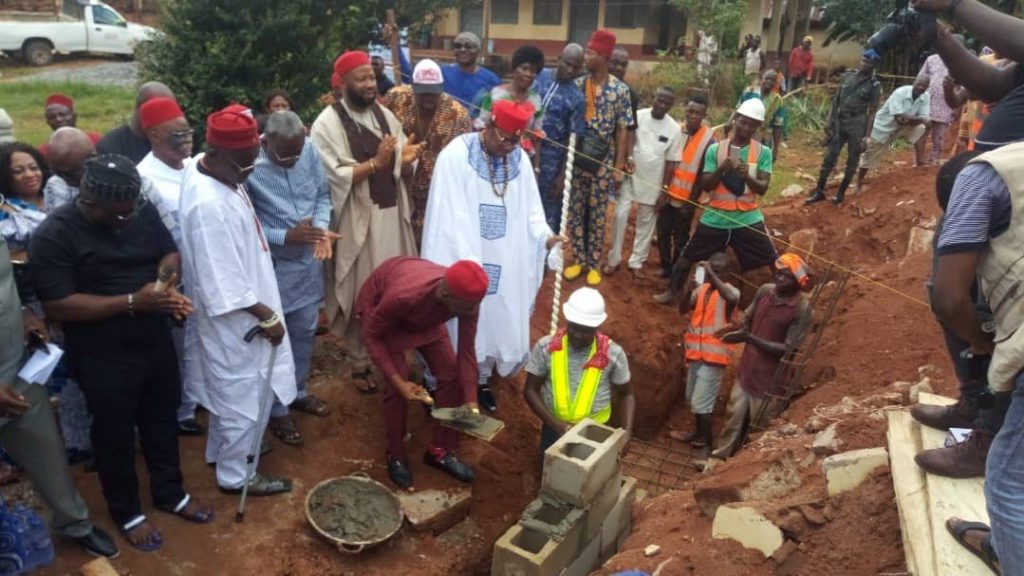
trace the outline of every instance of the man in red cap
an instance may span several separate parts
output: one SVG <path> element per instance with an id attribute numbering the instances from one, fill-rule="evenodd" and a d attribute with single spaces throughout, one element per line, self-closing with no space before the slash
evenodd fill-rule
<path id="1" fill-rule="evenodd" d="M 291 480 L 256 473 L 247 477 L 246 460 L 254 439 L 263 437 L 274 398 L 288 406 L 297 394 L 292 352 L 285 334 L 284 317 L 269 246 L 243 182 L 253 170 L 260 144 L 256 121 L 248 111 L 230 107 L 208 116 L 206 136 L 207 152 L 187 167 L 181 188 L 180 211 L 183 280 L 196 312 L 186 327 L 185 348 L 185 388 L 211 413 L 205 460 L 216 465 L 217 486 L 226 493 L 239 493 L 247 482 L 250 495 L 268 495 L 291 491 Z M 267 383 L 272 346 L 278 347 L 271 380 Z M 255 326 L 262 336 L 247 342 L 244 337 Z"/>
<path id="2" fill-rule="evenodd" d="M 137 91 L 135 109 L 126 123 L 106 133 L 97 144 L 97 154 L 118 154 L 127 157 L 137 164 L 150 152 L 151 146 L 140 123 L 140 110 L 143 104 L 154 97 L 174 97 L 173 92 L 165 84 L 155 81 L 143 82 Z"/>
<path id="3" fill-rule="evenodd" d="M 376 385 L 370 378 L 370 358 L 364 344 L 359 323 L 354 317 L 354 304 L 358 289 L 380 264 L 392 257 L 416 254 L 416 245 L 410 219 L 412 210 L 405 184 L 420 149 L 414 137 L 407 138 L 397 117 L 391 111 L 377 104 L 376 78 L 367 52 L 347 51 L 336 59 L 334 70 L 341 82 L 342 98 L 323 110 L 312 126 L 310 135 L 320 154 L 331 189 L 333 232 L 342 235 L 335 242 L 332 260 L 327 264 L 325 310 L 334 334 L 346 339 L 353 383 L 361 393 L 370 394 L 376 392 Z"/>
<path id="4" fill-rule="evenodd" d="M 56 93 L 48 96 L 45 102 L 45 118 L 48 125 L 55 131 L 62 127 L 76 127 L 77 121 L 77 115 L 74 110 L 74 102 L 71 98 L 63 94 Z M 98 133 L 92 132 L 86 132 L 86 133 L 94 145 L 99 141 L 101 137 Z M 48 144 L 44 143 L 39 148 L 40 152 L 45 156 Z"/>
<path id="5" fill-rule="evenodd" d="M 582 140 L 577 145 L 577 155 L 574 169 L 569 221 L 575 263 L 565 268 L 564 275 L 567 280 L 574 280 L 587 270 L 586 282 L 593 287 L 602 281 L 599 267 L 604 244 L 607 204 L 616 199 L 626 166 L 627 152 L 627 132 L 634 124 L 629 86 L 609 73 L 609 62 L 615 47 L 616 38 L 610 31 L 602 29 L 594 32 L 585 50 L 585 66 L 589 74 L 578 79 L 577 84 L 584 93 L 586 131 Z"/>
<path id="6" fill-rule="evenodd" d="M 193 132 L 175 98 L 160 96 L 147 101 L 139 108 L 139 123 L 153 149 L 137 165 L 138 172 L 152 187 L 152 192 L 158 194 L 169 209 L 172 224 L 169 229 L 177 246 L 181 244 L 179 203 L 181 186 L 187 166 L 192 163 Z M 201 435 L 203 430 L 195 418 L 196 400 L 183 390 L 182 401 L 178 411 L 179 435 Z M 184 330 L 180 327 L 174 327 L 171 334 L 178 352 L 179 362 L 183 362 L 183 344 Z"/>
<path id="7" fill-rule="evenodd" d="M 489 280 L 483 269 L 476 262 L 461 260 L 447 268 L 419 258 L 397 256 L 382 263 L 362 286 L 355 305 L 356 313 L 362 322 L 366 344 L 374 363 L 385 377 L 384 408 L 388 446 L 387 460 L 389 477 L 400 488 L 412 490 L 412 477 L 405 446 L 407 401 L 414 400 L 433 406 L 434 401 L 425 389 L 408 380 L 410 371 L 404 355 L 409 350 L 418 350 L 437 381 L 436 404 L 439 408 L 465 405 L 475 411 L 477 369 L 475 347 L 479 304 L 487 291 Z M 460 481 L 471 482 L 475 472 L 453 454 L 458 445 L 458 432 L 435 424 L 432 442 L 425 455 L 425 462 L 448 473 Z M 445 322 L 457 321 L 459 338 L 457 353 L 453 348 Z"/>
<path id="8" fill-rule="evenodd" d="M 521 369 L 530 350 L 529 318 L 542 278 L 545 253 L 560 239 L 548 227 L 529 157 L 519 146 L 521 136 L 535 112 L 530 104 L 503 100 L 495 103 L 489 123 L 483 132 L 465 134 L 454 139 L 438 156 L 428 199 L 422 245 L 423 257 L 443 266 L 466 258 L 481 263 L 491 282 L 482 304 L 475 346 L 479 371 L 479 404 L 492 413 L 498 406 L 488 381 L 495 370 L 504 378 L 513 375 Z"/>

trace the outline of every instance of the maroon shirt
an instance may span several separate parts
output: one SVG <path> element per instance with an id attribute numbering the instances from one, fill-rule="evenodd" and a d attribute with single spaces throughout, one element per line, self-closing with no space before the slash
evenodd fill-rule
<path id="1" fill-rule="evenodd" d="M 451 341 L 445 323 L 455 316 L 436 297 L 436 288 L 444 278 L 447 268 L 419 258 L 411 257 L 394 257 L 383 262 L 364 283 L 355 302 L 355 314 L 361 318 L 364 340 L 373 362 L 390 381 L 395 374 L 407 379 L 409 374 L 399 374 L 393 359 L 394 355 L 440 340 Z M 478 315 L 459 317 L 457 359 L 459 379 L 467 398 L 474 398 L 476 393 L 478 370 L 475 348 Z"/>
<path id="2" fill-rule="evenodd" d="M 789 59 L 788 74 L 790 78 L 803 76 L 809 80 L 813 71 L 813 52 L 810 50 L 806 50 L 801 46 L 797 46 L 791 52 Z"/>
<path id="3" fill-rule="evenodd" d="M 809 315 L 803 318 L 803 312 L 809 305 L 801 293 L 788 298 L 779 297 L 775 292 L 775 284 L 766 284 L 759 289 L 751 305 L 745 312 L 751 334 L 769 342 L 786 343 L 791 349 L 800 343 L 796 340 L 803 336 L 803 328 L 809 319 Z M 746 343 L 738 368 L 738 380 L 743 390 L 755 397 L 762 397 L 766 395 L 781 359 L 755 345 Z M 771 392 L 777 394 L 782 392 L 780 387 L 785 383 L 788 376 L 785 370 L 774 383 L 775 387 Z"/>

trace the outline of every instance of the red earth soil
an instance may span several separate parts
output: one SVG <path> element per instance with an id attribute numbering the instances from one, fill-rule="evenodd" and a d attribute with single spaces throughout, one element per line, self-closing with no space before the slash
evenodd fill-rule
<path id="1" fill-rule="evenodd" d="M 505 430 L 491 445 L 467 439 L 460 452 L 477 470 L 470 520 L 437 537 L 404 530 L 388 543 L 354 557 L 339 552 L 306 525 L 303 502 L 307 491 L 322 480 L 362 470 L 386 484 L 381 396 L 360 396 L 352 385 L 337 341 L 329 337 L 319 340 L 310 390 L 328 401 L 334 411 L 326 418 L 297 415 L 306 443 L 298 449 L 274 442 L 274 450 L 260 462 L 261 471 L 293 477 L 296 485 L 291 495 L 250 500 L 244 525 L 232 522 L 238 499 L 217 492 L 213 471 L 203 461 L 204 438 L 182 438 L 181 459 L 187 486 L 197 497 L 214 502 L 218 516 L 212 525 L 193 525 L 150 508 L 142 458 L 139 462 L 146 511 L 165 536 L 163 549 L 150 554 L 133 551 L 121 537 L 122 556 L 112 562 L 122 574 L 145 575 L 273 574 L 277 575 L 350 574 L 487 574 L 492 544 L 515 520 L 540 487 L 538 459 L 539 423 L 521 400 L 522 376 L 497 382 L 496 389 Z M 797 435 L 779 439 L 787 448 L 805 452 L 814 437 L 802 429 L 816 409 L 890 390 L 893 380 L 917 380 L 918 366 L 936 364 L 940 393 L 954 393 L 954 382 L 940 335 L 924 301 L 929 255 L 903 259 L 911 226 L 929 221 L 937 212 L 933 198 L 934 169 L 899 167 L 873 177 L 871 190 L 839 207 L 824 203 L 809 209 L 801 206 L 802 199 L 785 200 L 766 210 L 767 225 L 782 240 L 799 229 L 814 228 L 820 234 L 815 253 L 910 295 L 906 297 L 864 279 L 852 279 L 801 384 L 806 389 L 777 423 L 796 422 Z M 883 471 L 855 492 L 828 501 L 818 462 L 800 470 L 801 486 L 783 499 L 815 506 L 832 518 L 826 524 L 793 528 L 799 547 L 781 564 L 731 542 L 711 539 L 711 519 L 699 513 L 689 488 L 640 501 L 634 508 L 634 534 L 601 573 L 633 567 L 652 571 L 667 559 L 661 574 L 860 574 L 905 571 L 890 477 Z M 635 280 L 625 271 L 607 279 L 600 288 L 607 300 L 609 319 L 603 329 L 628 351 L 638 401 L 637 438 L 668 444 L 668 428 L 689 429 L 692 423 L 681 402 L 681 338 L 686 322 L 674 309 L 656 305 L 650 297 L 664 287 L 649 262 L 650 279 Z M 450 478 L 423 465 L 419 457 L 429 441 L 430 422 L 421 409 L 410 409 L 411 456 L 417 489 L 450 487 Z M 846 449 L 884 445 L 884 423 L 867 410 L 835 417 Z M 98 525 L 115 532 L 104 505 L 96 475 L 75 468 L 76 479 Z M 728 474 L 733 467 L 780 458 L 771 438 L 759 439 L 712 474 Z M 57 563 L 40 574 L 69 574 L 90 558 L 76 546 L 59 541 Z M 537 300 L 533 321 L 534 338 L 548 332 L 551 308 L 551 275 Z M 787 161 L 815 174 L 821 154 L 790 151 Z M 644 559 L 642 549 L 653 542 L 662 546 L 662 554 Z M 729 384 L 721 393 L 718 410 L 723 410 Z M 812 258 L 811 269 L 823 270 L 825 263 Z M 563 298 L 581 283 L 563 286 Z"/>

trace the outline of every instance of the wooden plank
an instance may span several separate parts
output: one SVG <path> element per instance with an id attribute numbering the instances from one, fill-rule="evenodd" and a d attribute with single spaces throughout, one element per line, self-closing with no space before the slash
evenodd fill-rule
<path id="1" fill-rule="evenodd" d="M 946 520 L 953 515 L 966 520 L 988 522 L 984 492 L 984 478 L 954 479 L 926 473 L 926 483 L 931 521 L 936 570 L 940 574 L 963 574 L 980 575 L 992 573 L 985 564 L 955 540 L 945 527 Z M 944 447 L 946 432 L 919 425 L 922 445 L 925 450 Z M 925 404 L 944 405 L 953 404 L 955 400 L 937 395 L 922 393 L 918 401 Z"/>
<path id="2" fill-rule="evenodd" d="M 932 530 L 924 474 L 914 461 L 914 455 L 920 451 L 920 433 L 916 423 L 906 410 L 888 411 L 888 443 L 891 471 L 899 514 L 908 572 L 916 576 L 936 576 Z"/>

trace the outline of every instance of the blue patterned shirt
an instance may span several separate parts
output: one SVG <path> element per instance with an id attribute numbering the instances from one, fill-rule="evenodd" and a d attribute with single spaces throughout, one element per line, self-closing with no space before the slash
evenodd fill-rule
<path id="1" fill-rule="evenodd" d="M 287 313 L 323 300 L 323 263 L 314 258 L 312 245 L 284 245 L 287 230 L 296 226 L 304 219 L 312 218 L 314 227 L 328 229 L 331 213 L 330 190 L 318 151 L 311 141 L 306 139 L 299 161 L 291 169 L 285 169 L 269 159 L 262 146 L 253 172 L 245 184 L 270 247 L 282 303 L 283 311 Z"/>

